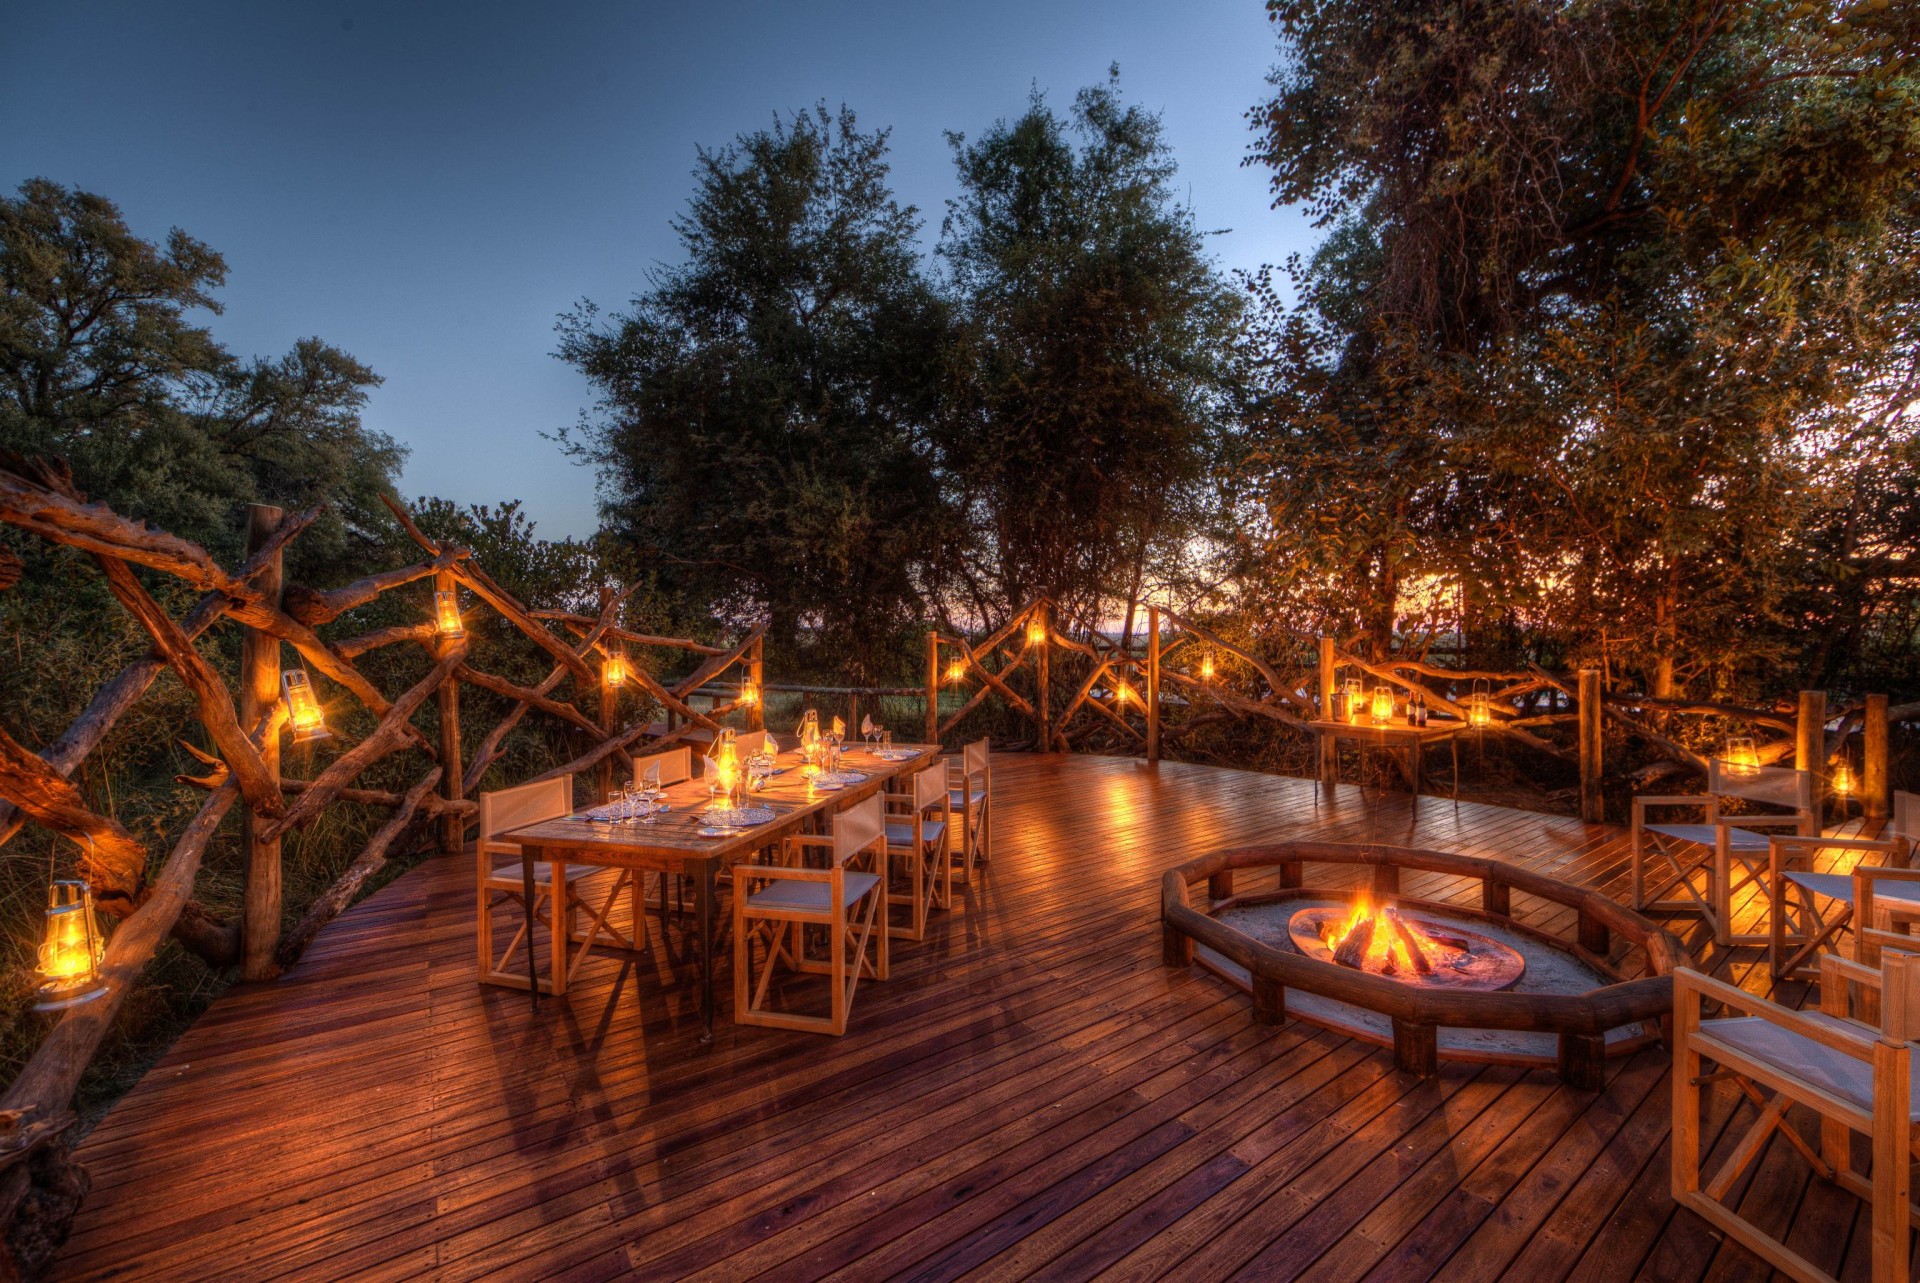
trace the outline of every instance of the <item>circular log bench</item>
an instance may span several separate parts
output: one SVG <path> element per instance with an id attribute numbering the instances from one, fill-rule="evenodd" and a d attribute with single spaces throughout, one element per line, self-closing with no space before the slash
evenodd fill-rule
<path id="1" fill-rule="evenodd" d="M 1672 1005 L 1672 971 L 1692 960 L 1676 936 L 1596 891 L 1569 884 L 1498 861 L 1416 848 L 1310 842 L 1284 842 L 1220 850 L 1174 867 L 1163 875 L 1161 911 L 1165 962 L 1178 967 L 1193 964 L 1196 944 L 1245 970 L 1247 981 L 1202 957 L 1201 964 L 1250 991 L 1256 1021 L 1278 1024 L 1287 1017 L 1287 990 L 1311 993 L 1389 1018 L 1396 1066 L 1424 1077 L 1438 1072 L 1441 1028 L 1545 1033 L 1557 1037 L 1555 1065 L 1564 1081 L 1580 1089 L 1599 1090 L 1607 1056 L 1647 1044 L 1649 1037 L 1608 1047 L 1607 1033 L 1637 1024 L 1666 1028 Z M 1303 885 L 1307 863 L 1370 867 L 1372 893 L 1380 902 L 1494 924 L 1577 959 L 1613 981 L 1584 992 L 1469 991 L 1428 988 L 1316 959 L 1261 941 L 1217 919 L 1225 909 L 1314 897 L 1348 900 L 1351 890 L 1314 890 Z M 1480 884 L 1480 911 L 1399 894 L 1403 871 L 1477 880 Z M 1515 890 L 1575 910 L 1577 927 L 1572 941 L 1538 930 L 1511 917 Z M 1644 951 L 1647 975 L 1624 978 L 1609 959 L 1615 936 Z M 1276 870 L 1278 890 L 1236 896 L 1235 874 Z M 1496 1057 L 1460 1055 L 1459 1059 L 1500 1060 Z"/>

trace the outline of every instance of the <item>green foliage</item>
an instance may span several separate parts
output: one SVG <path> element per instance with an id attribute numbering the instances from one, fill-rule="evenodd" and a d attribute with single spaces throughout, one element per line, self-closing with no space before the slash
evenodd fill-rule
<path id="1" fill-rule="evenodd" d="M 1274 606 L 1386 638 L 1395 620 L 1436 595 L 1480 637 L 1527 636 L 1527 647 L 1616 664 L 1659 694 L 1692 680 L 1720 692 L 1792 663 L 1815 685 L 1841 673 L 1843 640 L 1908 619 L 1898 645 L 1911 651 L 1910 590 L 1897 573 L 1920 533 L 1903 469 L 1913 456 L 1920 322 L 1910 303 L 1919 290 L 1920 19 L 1902 7 L 1651 2 L 1631 4 L 1334 4 L 1284 0 L 1269 5 L 1289 48 L 1274 100 L 1254 112 L 1256 161 L 1272 167 L 1277 199 L 1308 202 L 1334 230 L 1313 262 L 1292 264 L 1301 300 L 1286 310 L 1270 287 L 1256 350 L 1266 373 L 1250 473 L 1265 501 L 1250 577 Z"/>
<path id="2" fill-rule="evenodd" d="M 822 106 L 700 156 L 691 208 L 677 223 L 686 263 L 655 273 L 650 290 L 608 323 L 586 302 L 560 321 L 560 355 L 587 375 L 602 399 L 566 441 L 600 468 L 603 516 L 609 535 L 692 612 L 729 622 L 770 621 L 770 652 L 790 671 L 824 666 L 868 679 L 886 670 L 909 642 L 951 527 L 925 446 L 941 370 L 946 311 L 917 269 L 915 210 L 898 206 L 887 187 L 886 132 L 861 133 L 850 110 L 830 115 Z"/>
<path id="3" fill-rule="evenodd" d="M 1037 93 L 1021 118 L 997 124 L 974 143 L 950 134 L 962 191 L 949 205 L 939 252 L 949 266 L 958 315 L 957 382 L 941 436 L 945 477 L 971 527 L 964 585 L 975 618 L 1000 618 L 1038 594 L 1050 595 L 1075 617 L 1094 622 L 1118 599 L 1131 611 L 1146 586 L 1190 588 L 1197 539 L 1217 532 L 1217 467 L 1227 453 L 1235 373 L 1230 364 L 1240 300 L 1215 273 L 1191 216 L 1172 191 L 1175 168 L 1156 116 L 1120 100 L 1116 70 L 1110 83 L 1081 90 L 1064 122 Z"/>
<path id="4" fill-rule="evenodd" d="M 394 441 L 362 426 L 358 414 L 378 377 L 361 363 L 316 339 L 304 339 L 286 357 L 240 362 L 188 314 L 220 311 L 212 293 L 225 279 L 225 263 L 214 250 L 174 228 L 163 248 L 134 236 L 111 201 L 35 178 L 23 184 L 17 199 L 0 198 L 0 446 L 66 458 L 88 494 L 236 561 L 242 504 L 263 501 L 297 509 L 330 502 L 329 516 L 302 540 L 294 569 L 317 577 L 329 564 L 365 556 L 380 492 L 389 492 L 405 453 Z"/>

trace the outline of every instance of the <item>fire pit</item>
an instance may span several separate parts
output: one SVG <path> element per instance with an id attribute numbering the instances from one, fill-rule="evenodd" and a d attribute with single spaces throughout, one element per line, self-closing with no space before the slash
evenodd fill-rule
<path id="1" fill-rule="evenodd" d="M 1400 1068 L 1426 1075 L 1446 1059 L 1552 1067 L 1577 1087 L 1598 1089 L 1606 1060 L 1657 1040 L 1671 1007 L 1671 971 L 1688 960 L 1677 938 L 1600 894 L 1495 861 L 1408 848 L 1287 843 L 1217 852 L 1166 873 L 1161 908 L 1169 964 L 1199 963 L 1251 993 L 1257 1019 L 1274 1023 L 1293 1016 L 1393 1049 Z M 1575 936 L 1564 938 L 1513 918 L 1514 892 L 1574 909 Z M 1403 871 L 1480 882 L 1480 908 L 1458 903 L 1459 882 L 1439 883 L 1445 902 L 1401 894 Z M 1370 869 L 1371 887 L 1361 892 L 1305 887 L 1304 868 L 1309 864 Z M 1235 876 L 1258 869 L 1276 873 L 1271 890 L 1235 894 Z M 1204 881 L 1207 896 L 1196 906 L 1192 892 Z"/>
<path id="2" fill-rule="evenodd" d="M 1525 973 L 1525 959 L 1520 951 L 1467 928 L 1390 905 L 1379 909 L 1363 894 L 1350 912 L 1333 905 L 1300 909 L 1290 916 L 1289 933 L 1295 947 L 1305 956 L 1424 987 L 1498 991 L 1512 988 Z"/>

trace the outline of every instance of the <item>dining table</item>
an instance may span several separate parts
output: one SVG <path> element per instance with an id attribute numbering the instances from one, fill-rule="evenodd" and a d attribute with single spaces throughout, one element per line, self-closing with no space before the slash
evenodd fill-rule
<path id="1" fill-rule="evenodd" d="M 668 809 L 647 820 L 610 820 L 606 806 L 591 807 L 501 833 L 500 840 L 520 846 L 528 937 L 529 990 L 535 1011 L 539 1002 L 532 929 L 536 862 L 547 861 L 556 868 L 568 863 L 685 876 L 693 886 L 700 952 L 700 1003 L 703 1042 L 711 1039 L 714 1013 L 714 950 L 717 882 L 723 870 L 844 808 L 882 792 L 896 777 L 923 769 L 940 754 L 938 744 L 902 744 L 885 748 L 850 744 L 842 748 L 837 773 L 862 777 L 833 787 L 820 786 L 797 750 L 784 750 L 775 755 L 776 773 L 748 795 L 744 806 L 772 811 L 771 818 L 725 830 L 701 818 L 716 806 L 705 779 L 697 777 L 664 789 Z M 550 924 L 550 932 L 561 930 L 549 947 L 565 949 L 564 924 Z"/>

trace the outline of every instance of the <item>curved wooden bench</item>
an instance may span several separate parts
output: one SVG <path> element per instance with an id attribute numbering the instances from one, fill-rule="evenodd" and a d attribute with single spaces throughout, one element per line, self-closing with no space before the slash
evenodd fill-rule
<path id="1" fill-rule="evenodd" d="M 1596 1091 L 1601 1084 L 1608 1031 L 1639 1022 L 1658 1021 L 1664 1029 L 1672 1008 L 1672 971 L 1692 960 L 1676 936 L 1595 891 L 1493 860 L 1415 848 L 1311 842 L 1285 842 L 1220 850 L 1176 866 L 1164 873 L 1161 905 L 1166 964 L 1191 965 L 1197 943 L 1247 970 L 1256 1019 L 1269 1024 L 1285 1020 L 1287 989 L 1299 989 L 1388 1016 L 1397 1066 L 1426 1077 L 1437 1071 L 1440 1027 L 1542 1032 L 1558 1035 L 1557 1070 L 1570 1085 Z M 1373 894 L 1380 899 L 1462 918 L 1484 917 L 1580 959 L 1604 974 L 1618 976 L 1608 957 L 1615 934 L 1644 950 L 1650 974 L 1609 984 L 1581 993 L 1528 993 L 1431 989 L 1328 963 L 1257 940 L 1216 919 L 1222 909 L 1314 895 L 1344 900 L 1347 891 L 1312 891 L 1303 885 L 1305 863 L 1371 867 Z M 1481 883 L 1481 913 L 1399 894 L 1400 876 L 1406 870 L 1475 879 Z M 1569 942 L 1511 918 L 1514 890 L 1575 909 L 1578 935 Z M 1280 891 L 1241 897 L 1233 892 L 1236 871 L 1277 869 Z M 1205 898 L 1196 906 L 1193 891 L 1204 882 Z"/>

